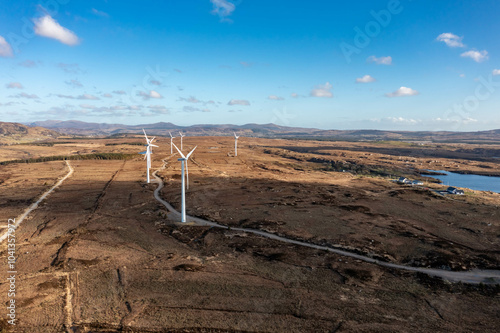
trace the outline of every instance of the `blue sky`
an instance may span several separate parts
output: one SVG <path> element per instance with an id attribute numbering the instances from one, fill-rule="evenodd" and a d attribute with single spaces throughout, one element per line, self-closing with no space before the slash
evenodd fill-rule
<path id="1" fill-rule="evenodd" d="M 25 122 L 50 119 L 132 124 L 141 124 L 163 121 L 183 125 L 214 123 L 275 123 L 280 125 L 329 129 L 447 130 L 462 131 L 500 128 L 500 44 L 496 32 L 500 31 L 500 2 L 493 0 L 471 1 L 397 0 L 375 1 L 283 1 L 239 0 L 104 1 L 48 0 L 37 2 L 0 0 L 0 112 L 2 121 Z"/>

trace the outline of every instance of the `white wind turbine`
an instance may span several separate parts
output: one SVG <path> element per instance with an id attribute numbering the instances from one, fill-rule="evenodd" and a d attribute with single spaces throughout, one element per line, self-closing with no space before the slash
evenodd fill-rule
<path id="1" fill-rule="evenodd" d="M 183 149 L 183 137 L 186 135 L 184 135 L 180 132 L 179 132 L 181 139 L 181 152 Z"/>
<path id="2" fill-rule="evenodd" d="M 182 171 L 181 175 L 182 179 L 181 212 L 181 222 L 186 222 L 186 214 L 185 199 L 186 181 L 187 183 L 187 188 L 189 188 L 188 174 L 188 170 L 187 163 L 189 158 L 194 151 L 197 147 L 197 146 L 190 151 L 185 157 L 184 155 L 175 144 L 173 144 L 176 149 L 182 157 L 177 160 L 181 161 L 181 165 Z M 186 171 L 186 178 L 185 175 L 185 169 Z"/>
<path id="3" fill-rule="evenodd" d="M 235 158 L 237 155 L 237 141 L 239 137 L 240 136 L 237 136 L 235 132 L 233 132 L 235 139 Z"/>
<path id="4" fill-rule="evenodd" d="M 143 130 L 147 143 L 145 146 L 146 146 L 146 151 L 144 152 L 138 153 L 145 155 L 145 159 L 147 160 L 147 183 L 150 183 L 150 175 L 151 161 L 152 147 L 158 147 L 157 145 L 153 145 L 152 143 L 155 139 L 155 137 L 151 138 L 153 139 L 148 139 L 146 132 Z"/>
<path id="5" fill-rule="evenodd" d="M 172 147 L 173 143 L 173 138 L 174 138 L 170 132 L 169 132 L 171 139 L 171 144 L 170 142 L 171 150 L 171 156 L 173 153 L 173 145 Z"/>

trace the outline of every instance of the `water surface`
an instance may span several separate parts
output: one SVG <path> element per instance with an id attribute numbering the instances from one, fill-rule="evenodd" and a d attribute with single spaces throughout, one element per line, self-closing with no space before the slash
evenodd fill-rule
<path id="1" fill-rule="evenodd" d="M 473 190 L 486 191 L 490 191 L 500 193 L 500 177 L 494 177 L 484 176 L 469 174 L 461 174 L 440 170 L 427 170 L 446 174 L 447 175 L 421 175 L 423 176 L 430 177 L 441 180 L 444 185 L 468 188 Z"/>

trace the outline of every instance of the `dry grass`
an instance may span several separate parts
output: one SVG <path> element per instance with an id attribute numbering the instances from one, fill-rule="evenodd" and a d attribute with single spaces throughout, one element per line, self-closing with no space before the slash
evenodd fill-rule
<path id="1" fill-rule="evenodd" d="M 341 331 L 372 332 L 471 331 L 496 332 L 499 315 L 498 289 L 452 285 L 417 275 L 389 270 L 324 252 L 294 246 L 233 231 L 175 225 L 165 217 L 163 208 L 153 198 L 154 185 L 146 185 L 144 163 L 139 155 L 135 161 L 72 161 L 75 173 L 17 229 L 19 294 L 18 332 L 62 332 L 67 321 L 79 332 L 162 332 L 318 332 Z M 491 251 L 491 258 L 483 263 L 496 263 L 498 224 L 494 219 L 498 197 L 491 194 L 480 194 L 457 201 L 444 200 L 425 191 L 405 190 L 383 179 L 367 178 L 321 170 L 313 163 L 296 160 L 291 168 L 289 158 L 261 152 L 269 146 L 282 147 L 286 141 L 240 139 L 239 158 L 231 157 L 231 138 L 185 138 L 186 148 L 199 144 L 190 167 L 190 188 L 187 205 L 191 213 L 208 216 L 223 223 L 257 227 L 315 241 L 333 242 L 390 256 L 396 261 L 423 258 L 430 253 L 440 260 L 450 254 L 467 264 L 468 257 L 477 264 L 482 251 Z M 62 161 L 36 164 L 0 166 L 3 182 L 0 192 L 4 204 L 1 215 L 4 220 L 17 215 L 33 199 L 66 171 Z M 166 181 L 164 197 L 176 204 L 179 192 L 179 163 L 174 158 L 162 175 Z M 119 139 L 84 143 L 102 152 L 138 152 L 143 148 L 130 145 L 105 146 Z M 167 139 L 159 139 L 160 149 L 155 150 L 153 167 L 161 167 L 161 158 L 170 157 Z M 43 147 L 45 156 L 55 155 L 59 147 Z M 482 221 L 492 223 L 492 231 L 481 225 Z M 0 295 L 5 295 L 7 286 L 0 284 Z M 12 207 L 6 200 L 17 199 Z M 71 303 L 68 309 L 68 287 Z M 1 255 L 5 256 L 5 243 Z"/>

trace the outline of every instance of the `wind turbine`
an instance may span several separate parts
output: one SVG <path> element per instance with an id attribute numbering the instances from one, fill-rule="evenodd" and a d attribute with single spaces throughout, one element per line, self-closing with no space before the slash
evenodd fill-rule
<path id="1" fill-rule="evenodd" d="M 237 155 L 237 141 L 239 137 L 240 136 L 237 136 L 235 132 L 233 132 L 235 139 L 235 158 Z"/>
<path id="2" fill-rule="evenodd" d="M 146 132 L 143 130 L 147 143 L 145 146 L 146 146 L 146 151 L 139 153 L 145 155 L 145 159 L 147 160 L 147 183 L 150 183 L 150 175 L 151 161 L 152 147 L 158 147 L 157 145 L 153 145 L 152 143 L 154 139 L 155 141 L 155 137 L 151 138 L 153 139 L 148 139 Z"/>
<path id="3" fill-rule="evenodd" d="M 183 149 L 183 137 L 186 135 L 184 135 L 180 132 L 179 132 L 181 139 L 181 152 Z"/>
<path id="4" fill-rule="evenodd" d="M 143 130 L 144 134 L 146 139 L 148 143 L 149 144 L 153 142 L 153 139 L 154 141 L 156 137 L 154 137 L 150 140 L 149 141 L 146 133 L 144 129 Z M 152 148 L 150 145 L 150 151 L 151 155 L 153 153 Z M 154 146 L 157 147 L 159 146 Z"/>
<path id="5" fill-rule="evenodd" d="M 181 161 L 182 173 L 181 175 L 182 179 L 182 185 L 181 206 L 181 222 L 186 222 L 186 217 L 185 198 L 186 180 L 187 178 L 187 182 L 189 185 L 188 178 L 188 173 L 187 162 L 189 158 L 194 151 L 197 147 L 197 146 L 190 151 L 185 157 L 184 155 L 175 144 L 173 144 L 174 146 L 182 157 L 177 160 Z M 186 179 L 185 177 L 185 168 L 186 169 Z"/>
<path id="6" fill-rule="evenodd" d="M 171 156 L 173 153 L 173 145 L 172 147 L 173 143 L 173 138 L 174 138 L 170 132 L 169 132 L 171 139 L 171 145 L 170 143 L 171 149 Z"/>

